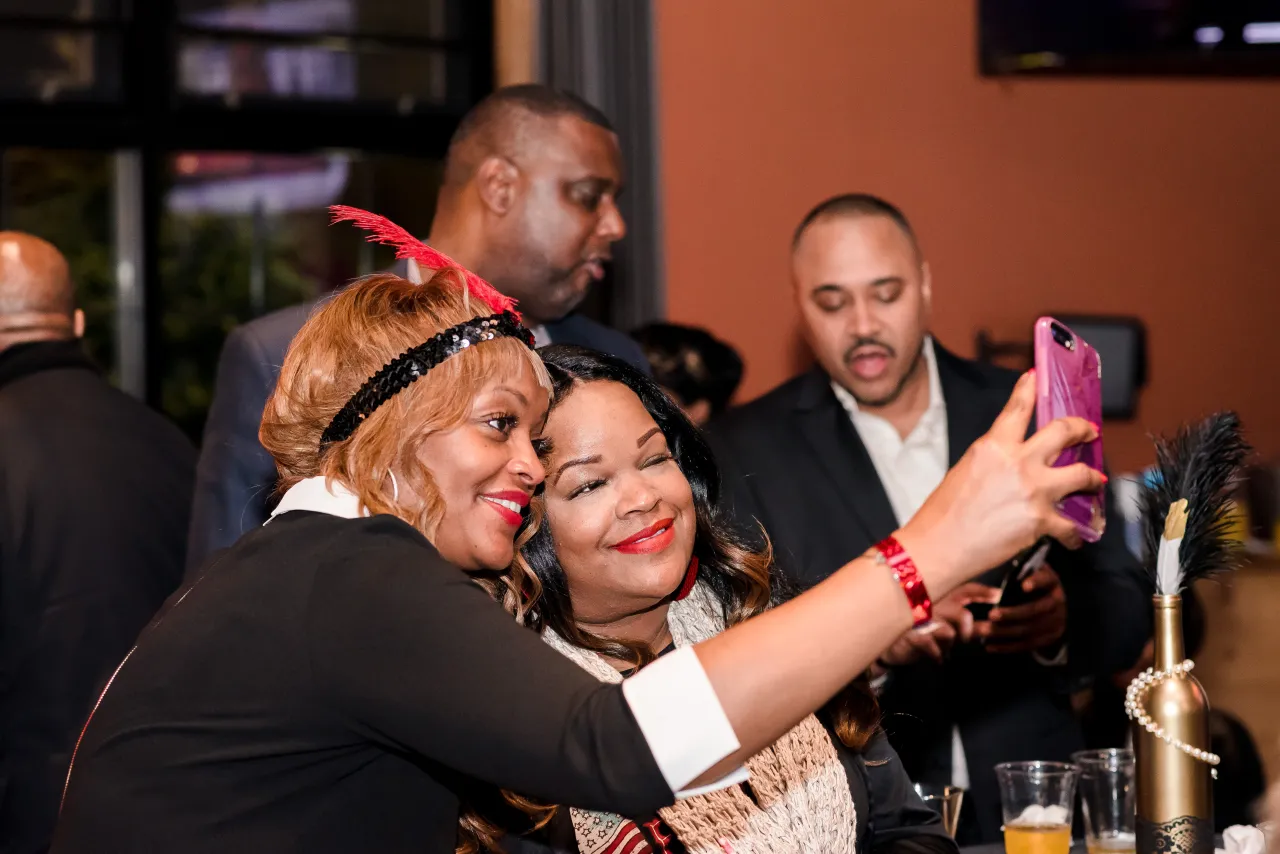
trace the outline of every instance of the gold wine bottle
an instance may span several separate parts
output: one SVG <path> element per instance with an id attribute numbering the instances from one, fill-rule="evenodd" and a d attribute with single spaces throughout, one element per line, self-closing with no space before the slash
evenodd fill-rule
<path id="1" fill-rule="evenodd" d="M 1148 552 L 1147 561 L 1154 587 L 1154 664 L 1131 683 L 1126 698 L 1126 712 L 1135 723 L 1136 785 L 1136 854 L 1214 854 L 1212 780 L 1221 759 L 1210 751 L 1209 707 L 1205 690 L 1191 674 L 1193 664 L 1185 659 L 1181 594 L 1199 580 L 1238 567 L 1241 555 L 1239 544 L 1227 536 L 1227 521 L 1245 462 L 1252 454 L 1236 414 L 1222 411 L 1156 442 L 1156 468 L 1145 476 L 1140 490 Z"/>
<path id="2" fill-rule="evenodd" d="M 1181 595 L 1155 595 L 1154 600 L 1154 673 L 1133 697 L 1138 712 L 1134 735 L 1137 795 L 1136 854 L 1214 854 L 1211 764 L 1207 694 L 1185 664 Z M 1178 513 L 1171 511 L 1164 535 L 1175 559 L 1181 541 L 1186 518 L 1184 502 Z"/>

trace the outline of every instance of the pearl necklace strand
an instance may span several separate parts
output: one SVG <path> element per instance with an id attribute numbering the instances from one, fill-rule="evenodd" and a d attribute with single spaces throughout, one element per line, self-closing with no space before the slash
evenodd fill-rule
<path id="1" fill-rule="evenodd" d="M 1143 706 L 1143 701 L 1147 693 L 1157 684 L 1174 677 L 1183 677 L 1194 668 L 1194 662 L 1189 659 L 1166 670 L 1155 671 L 1153 667 L 1148 668 L 1131 682 L 1127 690 L 1125 708 L 1127 716 L 1153 736 L 1194 758 L 1210 765 L 1213 778 L 1217 779 L 1217 767 L 1222 759 L 1210 751 L 1194 747 L 1170 735 L 1147 714 Z"/>

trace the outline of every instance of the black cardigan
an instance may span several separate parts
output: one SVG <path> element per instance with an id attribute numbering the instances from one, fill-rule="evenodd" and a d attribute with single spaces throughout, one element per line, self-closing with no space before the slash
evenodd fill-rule
<path id="1" fill-rule="evenodd" d="M 354 520 L 293 510 L 221 553 L 192 586 L 174 596 L 125 662 L 87 728 L 74 765 L 52 852 L 366 852 L 454 852 L 460 794 L 478 782 L 510 788 L 547 801 L 643 817 L 674 800 L 617 685 L 601 684 L 521 627 L 408 525 L 387 515 Z"/>

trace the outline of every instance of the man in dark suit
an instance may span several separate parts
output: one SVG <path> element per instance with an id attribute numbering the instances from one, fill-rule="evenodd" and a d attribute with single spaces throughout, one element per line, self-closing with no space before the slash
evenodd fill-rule
<path id="1" fill-rule="evenodd" d="M 624 180 L 620 146 L 606 116 L 576 96 L 535 85 L 502 88 L 485 99 L 463 118 L 451 142 L 428 243 L 492 283 L 502 292 L 516 299 L 540 346 L 554 342 L 580 345 L 617 355 L 648 372 L 648 365 L 638 345 L 625 335 L 574 313 L 610 258 L 611 245 L 625 235 L 625 225 L 615 202 Z M 188 552 L 188 570 L 197 569 L 211 552 L 231 544 L 244 532 L 264 523 L 276 478 L 275 465 L 257 440 L 260 419 L 289 343 L 314 307 L 314 302 L 267 315 L 233 330 L 224 343 L 200 457 Z M 395 272 L 420 282 L 416 264 L 401 262 Z"/>
<path id="2" fill-rule="evenodd" d="M 181 580 L 196 451 L 177 428 L 139 402 L 111 387 L 83 352 L 79 341 L 85 318 L 76 308 L 66 261 L 52 245 L 20 232 L 0 232 L 0 853 L 25 854 L 48 849 L 73 748 L 96 697 L 148 621 Z"/>
<path id="3" fill-rule="evenodd" d="M 899 210 L 874 196 L 850 195 L 828 200 L 805 217 L 793 240 L 793 279 L 803 325 L 819 366 L 712 424 L 712 439 L 726 472 L 726 490 L 739 522 L 759 521 L 773 540 L 780 566 L 804 587 L 811 586 L 906 522 L 973 442 L 988 430 L 1014 387 L 1016 373 L 956 357 L 927 335 L 932 280 L 909 223 Z M 1113 514 L 1103 541 L 1073 553 L 1054 545 L 1044 565 L 1025 580 L 1023 590 L 1035 596 L 1028 604 L 997 609 L 978 622 L 966 605 L 995 603 L 1004 569 L 995 568 L 977 583 L 965 585 L 935 605 L 936 631 L 911 631 L 881 656 L 876 668 L 887 730 L 913 777 L 922 782 L 961 785 L 968 790 L 961 842 L 998 841 L 1002 815 L 993 764 L 1019 759 L 1065 760 L 1084 743 L 1069 697 L 1083 682 L 1119 671 L 1134 662 L 1146 639 L 1148 605 L 1139 585 L 1135 561 L 1124 547 L 1121 522 Z"/>

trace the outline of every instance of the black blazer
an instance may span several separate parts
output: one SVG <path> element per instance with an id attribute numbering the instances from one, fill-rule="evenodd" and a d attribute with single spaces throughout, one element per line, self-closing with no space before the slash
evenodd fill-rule
<path id="1" fill-rule="evenodd" d="M 212 552 L 231 545 L 243 534 L 265 522 L 278 475 L 273 461 L 257 439 L 265 403 L 274 389 L 287 348 L 319 301 L 281 309 L 233 329 L 224 343 L 217 370 L 214 393 L 204 429 L 188 543 L 187 571 L 199 566 Z M 650 368 L 638 344 L 624 334 L 584 317 L 572 315 L 545 327 L 555 342 L 584 346 L 618 356 L 648 373 Z"/>
<path id="2" fill-rule="evenodd" d="M 17 345 L 0 352 L 0 852 L 42 852 L 49 844 L 70 756 L 83 722 L 104 683 L 158 608 L 180 582 L 196 452 L 184 435 L 163 417 L 108 384 L 74 340 Z"/>
<path id="3" fill-rule="evenodd" d="M 460 801 L 501 786 L 547 801 L 644 817 L 674 800 L 618 685 L 600 683 L 520 626 L 464 573 L 446 562 L 417 530 L 388 514 L 351 520 L 298 509 L 284 514 L 219 554 L 143 633 L 85 730 L 52 849 L 55 854 L 111 852 L 173 852 L 453 854 Z"/>
<path id="4" fill-rule="evenodd" d="M 1068 599 L 1068 665 L 1057 668 L 1043 667 L 1027 655 L 993 656 L 976 646 L 957 648 L 946 665 L 920 664 L 894 671 L 881 698 L 887 731 L 913 779 L 925 782 L 950 783 L 951 727 L 960 726 L 972 788 L 965 801 L 974 808 L 978 831 L 962 841 L 998 841 L 1001 818 L 993 764 L 1024 759 L 1064 760 L 1083 745 L 1081 730 L 1069 704 L 1069 693 L 1094 678 L 1124 669 L 1135 661 L 1149 634 L 1149 608 L 1134 559 L 1124 545 L 1121 520 L 1108 501 L 1108 530 L 1100 542 L 1072 553 L 1055 545 L 1048 560 L 1061 576 Z M 724 472 L 725 500 L 740 525 L 759 520 L 772 540 L 780 568 L 804 587 L 813 585 L 899 527 L 868 453 L 822 370 L 814 369 L 711 424 L 710 437 Z M 1011 393 L 1018 375 L 1004 369 L 963 359 L 934 344 L 947 412 L 950 462 L 952 466 L 991 425 Z M 997 583 L 1001 571 L 997 567 L 980 580 Z"/>

